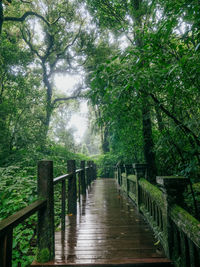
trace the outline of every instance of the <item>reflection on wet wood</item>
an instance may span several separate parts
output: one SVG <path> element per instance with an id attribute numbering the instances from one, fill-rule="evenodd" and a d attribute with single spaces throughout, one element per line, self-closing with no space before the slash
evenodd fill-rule
<path id="1" fill-rule="evenodd" d="M 55 257 L 55 261 L 47 264 L 41 266 L 63 265 L 92 266 L 105 266 L 110 265 L 114 266 L 121 265 L 127 266 L 130 264 L 148 263 L 148 266 L 170 266 L 170 261 L 166 259 L 161 248 L 154 245 L 156 241 L 148 225 L 143 219 L 131 202 L 125 197 L 121 195 L 113 179 L 95 180 L 86 197 L 82 197 L 78 207 L 76 216 L 66 216 L 66 223 L 65 242 L 61 243 L 61 233 L 56 231 L 55 240 L 56 246 Z"/>

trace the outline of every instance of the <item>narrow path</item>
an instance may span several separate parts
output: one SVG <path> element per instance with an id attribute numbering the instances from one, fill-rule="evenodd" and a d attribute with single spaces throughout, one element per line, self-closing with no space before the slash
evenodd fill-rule
<path id="1" fill-rule="evenodd" d="M 124 196 L 119 191 L 114 179 L 102 179 L 94 181 L 86 198 L 82 200 L 78 208 L 78 216 L 66 216 L 66 233 L 64 247 L 61 243 L 61 233 L 57 231 L 55 236 L 56 244 L 56 256 L 53 265 L 83 266 L 85 265 L 94 266 L 98 265 L 105 266 L 111 265 L 116 266 L 123 264 L 123 266 L 131 264 L 133 266 L 143 266 L 146 262 L 150 266 L 168 266 L 169 262 L 158 248 L 154 244 L 156 241 L 153 236 L 152 232 L 147 224 L 131 202 Z"/>

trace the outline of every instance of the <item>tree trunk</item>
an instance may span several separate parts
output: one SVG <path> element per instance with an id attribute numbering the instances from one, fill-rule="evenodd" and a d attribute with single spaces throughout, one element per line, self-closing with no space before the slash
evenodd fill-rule
<path id="1" fill-rule="evenodd" d="M 102 137 L 102 147 L 103 153 L 111 152 L 110 151 L 109 142 L 109 133 L 108 126 L 106 125 L 103 130 Z"/>
<path id="2" fill-rule="evenodd" d="M 165 129 L 161 113 L 159 109 L 158 105 L 155 104 L 154 108 L 155 107 L 156 116 L 158 124 L 158 128 L 161 134 L 162 134 L 163 130 Z"/>
<path id="3" fill-rule="evenodd" d="M 197 159 L 200 166 L 200 155 L 199 151 L 200 143 L 199 137 L 189 128 L 184 124 L 168 110 L 163 106 L 154 94 L 150 93 L 149 95 L 153 100 L 155 103 L 159 108 L 161 110 L 170 118 L 174 121 L 174 122 L 184 134 L 186 137 L 187 135 L 188 141 L 189 141 L 192 148 L 194 152 L 194 157 L 195 155 Z"/>
<path id="4" fill-rule="evenodd" d="M 3 19 L 3 7 L 2 0 L 0 0 L 0 35 L 2 31 Z"/>
<path id="5" fill-rule="evenodd" d="M 44 125 L 45 129 L 45 140 L 46 140 L 48 133 L 50 122 L 53 109 L 51 106 L 51 103 L 47 103 L 46 108 L 46 116 Z"/>
<path id="6" fill-rule="evenodd" d="M 151 120 L 150 107 L 148 97 L 143 95 L 142 98 L 142 113 L 143 127 L 143 131 L 144 151 L 144 156 L 145 160 L 148 165 L 148 175 L 147 177 L 150 182 L 155 183 L 156 181 L 157 170 L 155 156 L 153 139 L 152 134 L 152 125 Z"/>
<path id="7" fill-rule="evenodd" d="M 149 100 L 147 95 L 141 92 L 142 106 L 142 115 L 143 131 L 144 153 L 144 157 L 146 162 L 148 166 L 148 173 L 147 178 L 150 182 L 155 183 L 156 181 L 157 170 L 156 163 L 156 158 L 154 150 L 154 146 L 152 132 L 151 116 L 150 111 L 150 107 Z M 143 30 L 142 21 L 142 15 L 139 15 L 139 12 L 141 10 L 142 6 L 142 0 L 131 0 L 131 4 L 133 12 L 133 21 L 134 19 L 136 24 L 141 30 L 142 31 Z M 143 49 L 143 43 L 141 38 L 136 32 L 135 35 L 135 43 L 137 47 L 141 49 L 140 53 L 143 54 L 142 47 Z M 144 60 L 141 64 L 142 67 L 144 63 Z M 138 12 L 137 16 L 135 12 Z"/>
<path id="8" fill-rule="evenodd" d="M 46 142 L 49 128 L 51 117 L 53 111 L 52 96 L 52 86 L 50 82 L 47 74 L 47 71 L 44 60 L 42 63 L 43 75 L 43 81 L 46 88 L 46 108 L 45 112 L 46 112 L 44 121 L 42 127 L 43 127 L 42 136 L 42 143 L 41 148 L 44 149 L 45 147 Z"/>
<path id="9" fill-rule="evenodd" d="M 161 135 L 167 136 L 166 142 L 167 142 L 169 146 L 172 144 L 176 150 L 180 157 L 181 161 L 184 166 L 185 162 L 184 156 L 180 147 L 175 143 L 173 138 L 172 138 L 170 133 L 168 129 L 166 129 L 166 128 L 163 121 L 162 117 L 161 112 L 158 105 L 156 103 L 155 106 L 156 116 L 158 124 L 158 129 Z M 172 155 L 173 157 L 173 152 Z"/>

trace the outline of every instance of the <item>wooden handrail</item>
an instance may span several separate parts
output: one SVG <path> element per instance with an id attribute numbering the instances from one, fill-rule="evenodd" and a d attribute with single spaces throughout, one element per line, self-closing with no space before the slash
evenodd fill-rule
<path id="1" fill-rule="evenodd" d="M 181 266 L 194 267 L 199 267 L 200 257 L 200 222 L 185 210 L 183 206 L 184 202 L 183 193 L 188 184 L 188 179 L 180 176 L 160 176 L 156 178 L 157 186 L 148 181 L 147 171 L 147 165 L 138 163 L 133 165 L 135 175 L 130 175 L 127 171 L 126 165 L 122 166 L 118 164 L 115 173 L 115 177 L 122 190 L 126 192 L 129 197 L 135 202 L 139 211 L 142 212 L 147 221 L 153 229 L 155 235 L 160 241 L 167 256 L 176 262 Z M 125 168 L 126 173 L 122 173 L 122 167 Z"/>
<path id="2" fill-rule="evenodd" d="M 36 212 L 46 206 L 46 200 L 37 200 L 28 206 L 19 211 L 5 219 L 0 222 L 0 237 L 4 235 L 8 229 L 14 228 L 15 227 L 26 219 L 28 218 Z"/>
<path id="3" fill-rule="evenodd" d="M 13 228 L 15 227 L 26 219 L 28 218 L 36 212 L 41 210 L 46 207 L 47 201 L 45 200 L 38 200 L 28 206 L 5 219 L 0 222 L 0 266 L 3 267 L 11 267 L 12 265 L 12 250 L 13 232 Z"/>
<path id="4" fill-rule="evenodd" d="M 69 173 L 56 177 L 53 179 L 53 183 L 54 185 L 66 179 L 68 179 L 73 176 L 74 172 L 70 172 L 72 173 Z M 77 169 L 75 172 L 75 174 L 77 174 L 83 171 L 85 169 Z M 86 169 L 90 168 L 88 167 L 84 168 Z"/>
<path id="5" fill-rule="evenodd" d="M 73 174 L 74 173 L 68 173 L 70 174 L 65 174 L 57 177 L 53 179 L 53 183 L 54 185 L 66 179 L 70 178 Z"/>
<path id="6" fill-rule="evenodd" d="M 93 162 L 89 161 L 86 168 L 85 165 L 85 161 L 81 161 L 81 169 L 75 169 L 75 160 L 68 161 L 68 171 L 69 173 L 53 178 L 53 161 L 45 160 L 38 161 L 38 200 L 28 206 L 5 219 L 0 222 L 0 267 L 12 267 L 12 250 L 13 232 L 13 228 L 38 211 L 38 230 L 37 234 L 38 238 L 38 253 L 44 250 L 48 250 L 49 256 L 48 260 L 52 260 L 54 257 L 55 242 L 54 237 L 54 186 L 60 182 L 62 186 L 61 188 L 62 210 L 61 223 L 62 239 L 64 239 L 66 207 L 66 178 L 68 181 L 68 213 L 76 214 L 77 188 L 77 180 L 78 182 L 78 196 L 80 201 L 80 194 L 86 195 L 86 189 L 96 177 L 96 167 Z"/>
<path id="7" fill-rule="evenodd" d="M 83 171 L 85 169 L 78 169 L 74 172 L 77 174 Z"/>
<path id="8" fill-rule="evenodd" d="M 182 232 L 184 232 L 186 236 L 187 236 L 193 241 L 196 246 L 200 248 L 200 225 L 199 221 L 190 214 L 185 210 L 179 206 L 175 204 L 171 206 L 170 211 L 170 217 L 172 220 Z"/>

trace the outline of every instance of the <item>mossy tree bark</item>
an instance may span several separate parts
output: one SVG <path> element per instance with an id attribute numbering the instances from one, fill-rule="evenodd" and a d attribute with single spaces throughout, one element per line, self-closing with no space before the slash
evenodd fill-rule
<path id="1" fill-rule="evenodd" d="M 142 112 L 143 132 L 144 152 L 144 157 L 146 162 L 148 165 L 148 172 L 147 179 L 153 183 L 157 182 L 156 181 L 156 178 L 157 172 L 155 155 L 154 148 L 154 143 L 153 141 L 152 130 L 151 115 L 149 101 L 147 96 L 143 96 L 142 103 Z"/>

